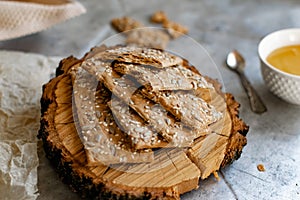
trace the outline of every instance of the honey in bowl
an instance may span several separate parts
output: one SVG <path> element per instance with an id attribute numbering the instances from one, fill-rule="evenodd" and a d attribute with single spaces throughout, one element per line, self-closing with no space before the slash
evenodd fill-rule
<path id="1" fill-rule="evenodd" d="M 276 68 L 287 73 L 295 75 L 300 75 L 300 45 L 291 45 L 289 46 L 285 46 L 277 49 L 271 52 L 267 57 L 267 62 Z"/>

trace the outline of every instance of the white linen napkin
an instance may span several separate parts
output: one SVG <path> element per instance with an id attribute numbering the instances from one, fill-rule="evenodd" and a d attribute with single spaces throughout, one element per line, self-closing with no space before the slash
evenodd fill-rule
<path id="1" fill-rule="evenodd" d="M 0 0 L 0 41 L 14 38 L 23 36 L 41 31 L 48 28 L 53 25 L 84 13 L 86 12 L 85 8 L 79 3 L 75 1 L 67 0 Z"/>

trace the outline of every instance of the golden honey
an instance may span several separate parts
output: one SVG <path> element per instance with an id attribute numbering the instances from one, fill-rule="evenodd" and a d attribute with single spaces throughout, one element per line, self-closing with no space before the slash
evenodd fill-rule
<path id="1" fill-rule="evenodd" d="M 289 46 L 285 46 L 277 49 L 271 52 L 267 57 L 267 62 L 276 68 L 287 73 L 295 75 L 300 75 L 300 45 L 291 45 Z"/>

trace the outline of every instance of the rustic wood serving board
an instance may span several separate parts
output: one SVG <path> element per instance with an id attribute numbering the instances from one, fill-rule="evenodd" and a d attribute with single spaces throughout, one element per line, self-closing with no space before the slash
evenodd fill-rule
<path id="1" fill-rule="evenodd" d="M 62 61 L 57 71 L 57 77 L 53 79 L 44 87 L 43 96 L 41 100 L 42 108 L 41 128 L 38 136 L 42 138 L 44 147 L 47 157 L 51 160 L 64 182 L 70 185 L 73 190 L 88 198 L 109 199 L 121 198 L 126 199 L 144 198 L 145 199 L 180 199 L 180 194 L 193 190 L 198 188 L 199 179 L 205 179 L 210 175 L 239 157 L 242 149 L 246 142 L 245 136 L 249 128 L 238 117 L 238 110 L 239 104 L 235 102 L 232 95 L 228 94 L 223 94 L 216 86 L 216 90 L 210 93 L 211 104 L 215 106 L 217 110 L 223 113 L 223 117 L 209 127 L 213 131 L 196 139 L 191 148 L 165 148 L 154 151 L 154 161 L 148 163 L 105 165 L 101 164 L 90 166 L 88 164 L 85 150 L 77 131 L 74 121 L 74 112 L 72 106 L 72 82 L 69 70 L 72 66 L 80 64 L 84 59 L 78 60 L 72 57 Z M 91 57 L 88 53 L 86 57 Z"/>

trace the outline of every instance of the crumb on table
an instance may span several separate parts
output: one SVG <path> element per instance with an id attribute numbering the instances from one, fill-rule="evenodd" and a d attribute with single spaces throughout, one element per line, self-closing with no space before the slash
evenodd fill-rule
<path id="1" fill-rule="evenodd" d="M 167 21 L 163 23 L 163 27 L 167 29 L 168 31 L 168 32 L 173 39 L 175 39 L 183 35 L 188 33 L 188 28 L 178 23 L 170 21 Z"/>
<path id="2" fill-rule="evenodd" d="M 217 181 L 220 181 L 220 178 L 217 171 L 214 171 L 213 174 Z"/>
<path id="3" fill-rule="evenodd" d="M 265 168 L 263 164 L 258 164 L 257 167 L 258 171 L 263 172 L 265 171 Z"/>
<path id="4" fill-rule="evenodd" d="M 168 19 L 166 15 L 163 11 L 159 11 L 155 12 L 150 18 L 150 21 L 153 23 L 163 23 L 168 21 Z"/>
<path id="5" fill-rule="evenodd" d="M 119 32 L 129 31 L 130 30 L 143 27 L 143 24 L 140 22 L 129 17 L 125 16 L 120 18 L 115 18 L 111 20 L 111 24 L 114 29 Z"/>

